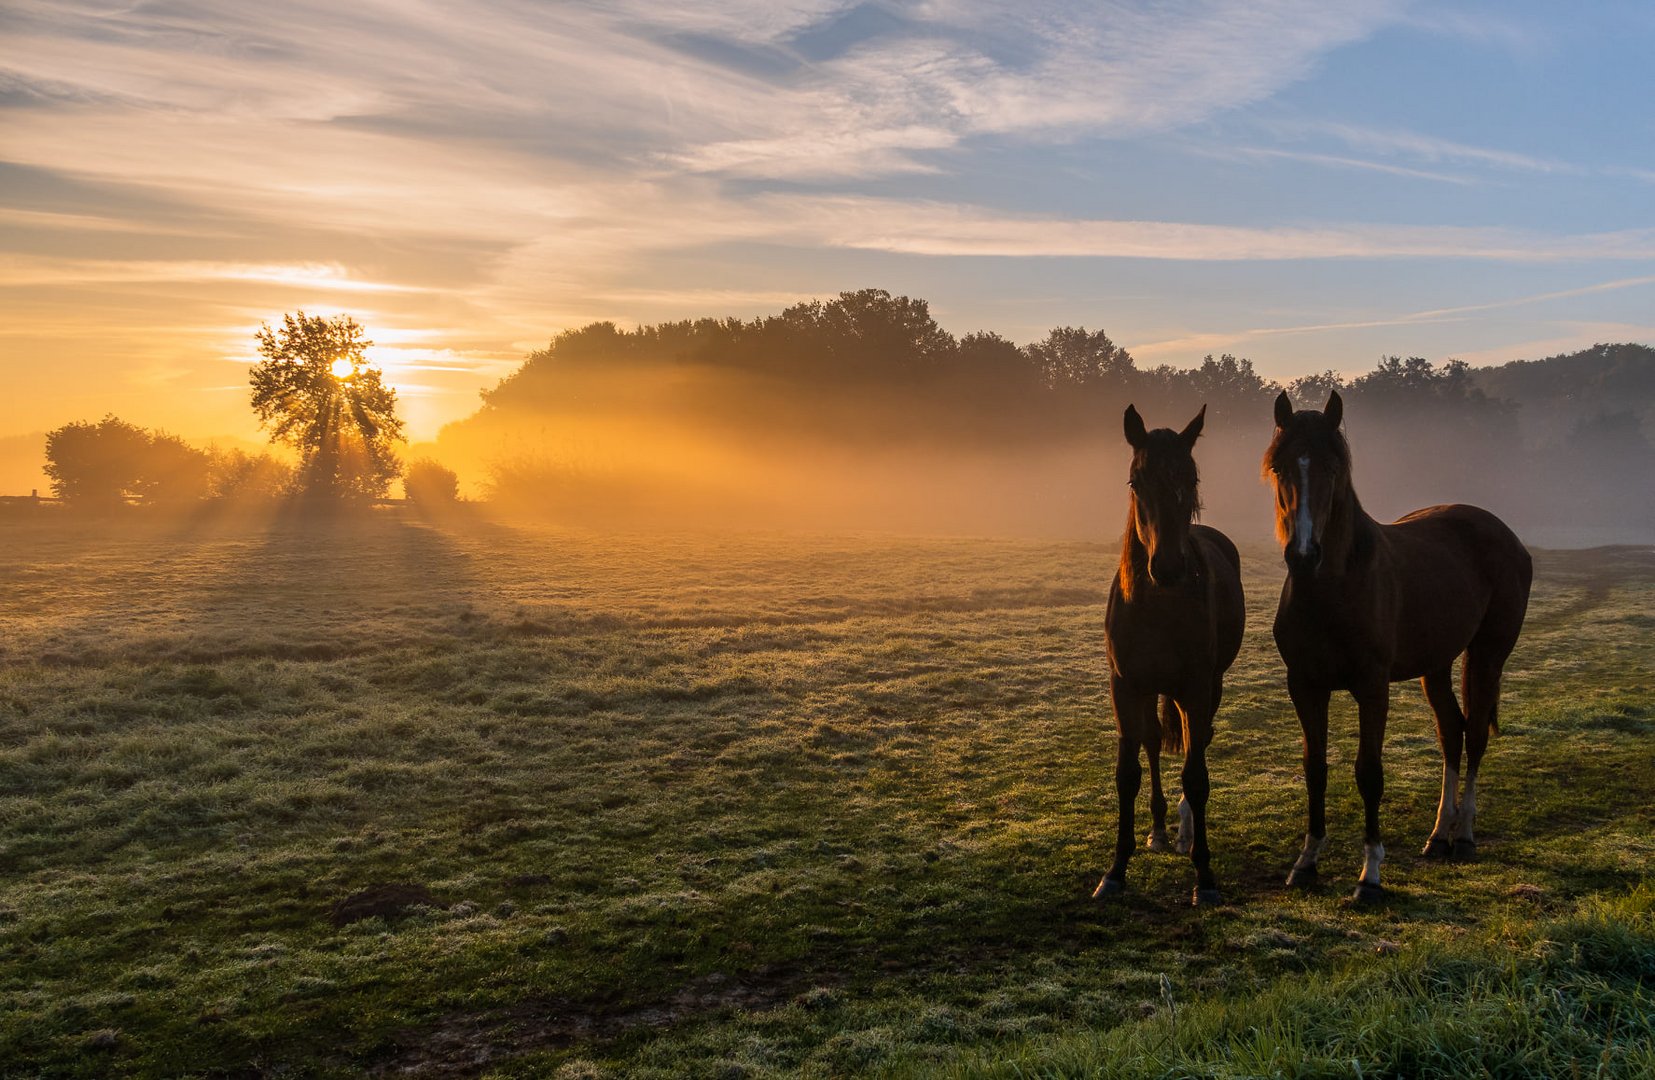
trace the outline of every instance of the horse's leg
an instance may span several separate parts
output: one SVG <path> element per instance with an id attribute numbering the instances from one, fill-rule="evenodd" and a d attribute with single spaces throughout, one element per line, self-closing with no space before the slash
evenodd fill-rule
<path id="1" fill-rule="evenodd" d="M 1319 856 L 1326 842 L 1325 807 L 1327 770 L 1326 757 L 1330 691 L 1309 685 L 1290 671 L 1288 677 L 1289 694 L 1301 724 L 1303 736 L 1303 765 L 1308 801 L 1308 826 L 1303 847 L 1287 878 L 1287 885 L 1304 887 L 1314 884 L 1317 877 Z"/>
<path id="2" fill-rule="evenodd" d="M 1381 675 L 1372 683 L 1352 692 L 1358 704 L 1359 742 L 1355 768 L 1357 785 L 1364 803 L 1365 817 L 1364 864 L 1353 899 L 1360 901 L 1376 899 L 1384 895 L 1379 873 L 1385 856 L 1379 824 L 1379 813 L 1384 787 L 1382 749 L 1388 714 L 1389 685 Z"/>
<path id="3" fill-rule="evenodd" d="M 1114 862 L 1093 893 L 1094 899 L 1124 891 L 1127 864 L 1134 848 L 1134 807 L 1140 787 L 1142 768 L 1139 762 L 1139 747 L 1142 730 L 1140 719 L 1145 708 L 1144 695 L 1133 692 L 1123 685 L 1119 677 L 1111 677 L 1111 695 L 1118 727 L 1117 759 L 1115 776 L 1118 799 L 1118 826 Z M 1147 707 L 1153 708 L 1154 697 L 1150 694 Z"/>
<path id="4" fill-rule="evenodd" d="M 1149 763 L 1152 828 L 1146 839 L 1146 846 L 1150 852 L 1163 853 L 1171 850 L 1166 830 L 1166 818 L 1167 804 L 1162 786 L 1160 771 L 1160 758 L 1162 738 L 1159 721 L 1155 709 L 1155 699 L 1151 698 L 1143 719 L 1143 740 Z M 1163 711 L 1171 707 L 1166 698 L 1160 698 Z"/>
<path id="5" fill-rule="evenodd" d="M 1425 694 L 1434 714 L 1443 761 L 1442 785 L 1435 825 L 1421 854 L 1429 859 L 1444 859 L 1449 856 L 1461 810 L 1457 801 L 1462 752 L 1465 743 L 1466 719 L 1452 690 L 1452 666 L 1425 675 L 1422 680 Z"/>
<path id="6" fill-rule="evenodd" d="M 1476 843 L 1473 832 L 1476 813 L 1476 780 L 1490 734 L 1498 730 L 1498 710 L 1503 667 L 1515 646 L 1524 621 L 1530 584 L 1530 570 L 1525 559 L 1521 565 L 1512 567 L 1504 585 L 1496 589 L 1483 622 L 1467 647 L 1462 673 L 1462 692 L 1465 704 L 1467 765 L 1464 796 L 1452 848 L 1452 857 L 1460 861 L 1476 858 Z"/>
<path id="7" fill-rule="evenodd" d="M 1197 877 L 1192 903 L 1198 905 L 1218 903 L 1220 897 L 1211 867 L 1206 824 L 1206 813 L 1209 794 L 1209 777 L 1205 753 L 1212 737 L 1213 709 L 1209 693 L 1203 692 L 1192 696 L 1193 700 L 1179 700 L 1178 704 L 1185 720 L 1187 733 L 1182 781 L 1183 796 L 1189 807 L 1192 838 L 1190 853 Z"/>
<path id="8" fill-rule="evenodd" d="M 1178 807 L 1180 819 L 1179 827 L 1180 831 L 1176 849 L 1179 854 L 1189 854 L 1192 850 L 1194 834 L 1193 813 L 1187 797 L 1181 797 Z M 1222 672 L 1212 680 L 1212 708 L 1214 717 L 1222 697 Z"/>
<path id="9" fill-rule="evenodd" d="M 1467 708 L 1465 792 L 1452 842 L 1452 859 L 1467 861 L 1475 859 L 1477 850 L 1474 832 L 1474 821 L 1476 813 L 1476 782 L 1480 766 L 1496 719 L 1502 674 L 1500 662 L 1490 663 L 1486 655 L 1476 655 L 1468 651 L 1462 676 L 1462 686 Z"/>

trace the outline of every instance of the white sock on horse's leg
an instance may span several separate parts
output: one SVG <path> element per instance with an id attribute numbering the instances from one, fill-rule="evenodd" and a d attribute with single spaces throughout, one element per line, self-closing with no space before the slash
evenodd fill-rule
<path id="1" fill-rule="evenodd" d="M 1364 862 L 1360 882 L 1377 887 L 1380 883 L 1380 869 L 1385 857 L 1385 852 L 1383 844 L 1379 842 L 1364 843 Z"/>
<path id="2" fill-rule="evenodd" d="M 1293 868 L 1297 870 L 1315 867 L 1322 851 L 1325 847 L 1327 842 L 1327 836 L 1317 838 L 1307 833 L 1301 851 L 1294 864 Z"/>
<path id="3" fill-rule="evenodd" d="M 1477 772 L 1473 770 L 1466 774 L 1464 796 L 1460 804 L 1456 829 L 1454 834 L 1456 839 L 1474 842 L 1475 794 Z"/>
<path id="4" fill-rule="evenodd" d="M 1429 840 L 1448 842 L 1453 838 L 1461 811 L 1457 801 L 1457 794 L 1459 783 L 1458 771 L 1444 763 L 1440 797 L 1436 820 Z"/>

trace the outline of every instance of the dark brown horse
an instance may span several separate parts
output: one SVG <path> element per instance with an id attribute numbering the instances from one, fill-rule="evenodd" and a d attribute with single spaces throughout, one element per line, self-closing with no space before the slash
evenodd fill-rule
<path id="1" fill-rule="evenodd" d="M 1181 433 L 1164 428 L 1149 432 L 1133 406 L 1125 411 L 1125 434 L 1134 451 L 1130 473 L 1130 511 L 1118 570 L 1111 589 L 1105 621 L 1111 695 L 1119 734 L 1116 774 L 1119 820 L 1114 863 L 1093 894 L 1098 897 L 1122 891 L 1134 841 L 1134 807 L 1141 780 L 1140 745 L 1146 750 L 1150 766 L 1152 827 L 1147 843 L 1154 852 L 1167 850 L 1165 801 L 1159 775 L 1160 749 L 1185 750 L 1178 849 L 1190 853 L 1197 872 L 1195 904 L 1219 900 L 1207 843 L 1206 818 L 1209 784 L 1206 755 L 1222 690 L 1222 678 L 1239 651 L 1244 625 L 1244 605 L 1236 547 L 1220 531 L 1191 523 L 1199 507 L 1197 469 L 1191 452 L 1204 424 L 1205 406 Z"/>
<path id="2" fill-rule="evenodd" d="M 1274 637 L 1287 668 L 1289 692 L 1303 729 L 1305 778 L 1308 792 L 1308 835 L 1288 879 L 1289 884 L 1312 883 L 1325 839 L 1326 752 L 1329 698 L 1336 689 L 1350 692 L 1359 707 L 1359 743 L 1354 772 L 1365 807 L 1365 861 L 1354 898 L 1364 900 L 1381 896 L 1380 869 L 1384 854 L 1378 820 L 1383 784 L 1381 752 L 1387 719 L 1390 683 L 1419 677 L 1435 717 L 1444 762 L 1438 815 L 1423 853 L 1429 858 L 1474 858 L 1475 781 L 1491 731 L 1496 731 L 1501 675 L 1524 621 L 1532 574 L 1532 559 L 1512 531 L 1492 513 L 1469 505 L 1441 505 L 1419 510 L 1385 526 L 1365 514 L 1352 486 L 1350 450 L 1340 430 L 1343 403 L 1335 391 L 1323 411 L 1294 411 L 1285 392 L 1275 401 L 1275 436 L 1264 458 L 1264 474 L 1275 487 L 1278 535 L 1289 571 L 1274 625 Z M 1467 709 L 1463 713 L 1452 689 L 1452 665 L 1463 652 L 1462 691 Z M 1457 797 L 1463 749 L 1467 760 L 1463 800 Z"/>

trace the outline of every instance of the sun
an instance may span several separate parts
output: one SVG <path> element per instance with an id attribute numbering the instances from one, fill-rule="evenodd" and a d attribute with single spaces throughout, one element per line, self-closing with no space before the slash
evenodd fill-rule
<path id="1" fill-rule="evenodd" d="M 342 357 L 333 361 L 330 369 L 333 376 L 340 379 L 346 379 L 354 373 L 354 365 L 350 359 Z"/>

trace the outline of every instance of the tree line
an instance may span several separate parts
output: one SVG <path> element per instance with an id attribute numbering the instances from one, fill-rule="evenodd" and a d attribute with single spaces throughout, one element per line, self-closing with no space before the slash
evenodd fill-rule
<path id="1" fill-rule="evenodd" d="M 652 407 L 734 426 L 769 424 L 891 439 L 956 435 L 976 439 L 1060 439 L 1089 434 L 1131 402 L 1146 414 L 1180 415 L 1206 404 L 1213 421 L 1269 416 L 1269 401 L 1285 388 L 1301 407 L 1319 407 L 1333 388 L 1387 413 L 1452 414 L 1498 442 L 1516 407 L 1482 391 L 1469 364 L 1453 359 L 1439 365 L 1421 357 L 1384 357 L 1372 371 L 1350 380 L 1330 370 L 1281 383 L 1260 376 L 1251 359 L 1230 354 L 1208 355 L 1194 368 L 1142 367 L 1103 331 L 1072 326 L 1056 327 L 1036 342 L 1019 345 L 990 330 L 954 336 L 936 324 L 925 301 L 871 288 L 792 306 L 779 313 L 750 320 L 705 318 L 622 329 L 606 321 L 561 333 L 483 396 L 479 425 L 511 415 Z M 626 374 L 698 369 L 711 377 L 680 380 L 674 399 L 641 402 Z M 739 389 L 744 384 L 764 396 L 761 407 Z"/>

